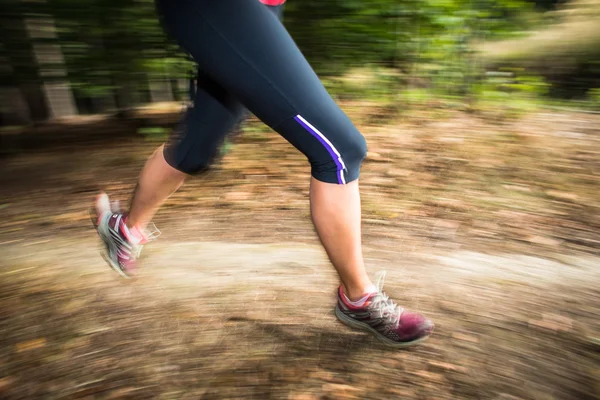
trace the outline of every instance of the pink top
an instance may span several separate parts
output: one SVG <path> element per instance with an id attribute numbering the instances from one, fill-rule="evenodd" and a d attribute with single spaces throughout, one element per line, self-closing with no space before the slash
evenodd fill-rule
<path id="1" fill-rule="evenodd" d="M 258 0 L 262 3 L 266 5 L 273 6 L 278 6 L 284 4 L 286 0 Z"/>

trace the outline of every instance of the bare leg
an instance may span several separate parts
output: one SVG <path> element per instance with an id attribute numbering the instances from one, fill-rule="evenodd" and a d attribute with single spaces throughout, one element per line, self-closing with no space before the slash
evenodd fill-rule
<path id="1" fill-rule="evenodd" d="M 325 183 L 311 178 L 310 198 L 312 219 L 320 239 L 332 263 L 339 274 L 344 292 L 352 301 L 357 299 L 374 287 L 365 270 L 361 244 L 361 216 L 359 186 L 357 181 L 344 185 Z M 161 145 L 148 160 L 142 171 L 133 197 L 127 224 L 130 228 L 136 225 L 143 229 L 151 220 L 158 209 L 183 183 L 187 175 L 171 167 L 165 160 Z"/>
<path id="2" fill-rule="evenodd" d="M 369 290 L 373 288 L 372 284 L 365 270 L 361 244 L 361 217 L 360 198 L 358 180 L 344 185 L 325 183 L 311 177 L 311 186 L 310 195 L 312 219 L 320 239 L 332 263 L 339 274 L 344 292 L 351 300 L 357 300 Z"/>
<path id="3" fill-rule="evenodd" d="M 108 196 L 103 192 L 96 198 L 95 207 L 97 216 L 96 229 L 105 246 L 101 250 L 105 259 L 112 268 L 124 277 L 131 277 L 135 275 L 137 260 L 143 245 L 153 237 L 150 235 L 146 235 L 144 231 L 158 209 L 167 198 L 181 186 L 187 175 L 172 168 L 165 160 L 163 154 L 163 146 L 160 146 L 148 160 L 142 170 L 133 197 L 129 217 L 124 219 L 122 214 L 118 212 L 112 213 Z"/>
<path id="4" fill-rule="evenodd" d="M 148 160 L 140 174 L 139 181 L 133 196 L 127 222 L 128 227 L 132 227 L 136 225 L 143 229 L 147 226 L 160 206 L 181 186 L 188 175 L 171 167 L 165 160 L 163 154 L 163 146 L 160 146 Z"/>

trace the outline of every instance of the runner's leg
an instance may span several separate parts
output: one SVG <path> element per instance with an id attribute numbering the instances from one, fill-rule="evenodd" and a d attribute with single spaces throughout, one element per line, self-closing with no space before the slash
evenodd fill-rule
<path id="1" fill-rule="evenodd" d="M 178 128 L 174 131 L 166 145 L 160 147 L 149 159 L 141 172 L 131 204 L 127 226 L 131 228 L 137 226 L 143 230 L 166 199 L 180 187 L 188 176 L 199 174 L 208 168 L 217 154 L 219 146 L 230 131 L 238 124 L 245 114 L 245 110 L 241 104 L 223 88 L 203 73 L 199 73 L 192 107 L 188 109 Z"/>
<path id="2" fill-rule="evenodd" d="M 366 151 L 365 139 L 331 98 L 280 22 L 257 2 L 245 0 L 206 1 L 171 0 L 158 3 L 166 28 L 188 53 L 193 56 L 203 71 L 236 97 L 251 111 L 307 156 L 310 163 L 313 178 L 311 198 L 314 223 L 324 246 L 342 281 L 346 293 L 353 299 L 374 288 L 364 269 L 360 238 L 360 201 L 357 181 L 361 163 Z"/>
<path id="3" fill-rule="evenodd" d="M 236 99 L 204 73 L 200 71 L 197 77 L 196 93 L 193 108 L 188 110 L 178 130 L 173 134 L 167 146 L 160 146 L 148 160 L 141 173 L 132 198 L 127 225 L 131 228 L 137 225 L 143 231 L 159 208 L 184 182 L 189 175 L 197 174 L 207 169 L 218 150 L 218 146 L 224 138 L 247 113 Z M 264 7 L 281 20 L 284 5 Z"/>
<path id="4" fill-rule="evenodd" d="M 97 230 L 105 246 L 103 255 L 111 267 L 125 277 L 129 277 L 135 273 L 137 259 L 144 243 L 149 239 L 145 228 L 158 208 L 183 182 L 186 176 L 204 171 L 209 165 L 218 151 L 218 147 L 225 136 L 236 124 L 244 114 L 244 107 L 220 86 L 205 75 L 200 72 L 196 93 L 193 99 L 193 106 L 188 109 L 182 121 L 165 146 L 161 146 L 150 158 L 141 172 L 128 215 L 111 211 L 108 198 L 104 193 L 96 199 Z"/>
<path id="5" fill-rule="evenodd" d="M 149 158 L 141 172 L 135 189 L 132 197 L 129 216 L 126 222 L 128 227 L 132 228 L 137 225 L 144 231 L 159 208 L 184 182 L 187 176 L 186 174 L 169 165 L 164 156 L 164 145 L 161 145 Z"/>
<path id="6" fill-rule="evenodd" d="M 338 292 L 336 315 L 341 321 L 352 327 L 369 331 L 390 346 L 402 347 L 420 342 L 432 333 L 433 323 L 419 314 L 408 312 L 397 306 L 382 291 L 382 282 L 374 289 L 365 272 L 360 243 L 360 203 L 357 182 L 362 161 L 366 153 L 366 144 L 364 138 L 328 94 L 281 23 L 257 2 L 249 0 L 158 0 L 158 7 L 163 16 L 167 30 L 198 63 L 201 70 L 221 85 L 258 117 L 279 133 L 306 156 L 311 165 L 312 182 L 311 207 L 314 222 L 322 242 L 343 283 Z"/>

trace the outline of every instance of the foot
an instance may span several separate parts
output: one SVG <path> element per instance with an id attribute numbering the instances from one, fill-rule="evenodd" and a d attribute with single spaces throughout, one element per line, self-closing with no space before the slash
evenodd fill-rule
<path id="1" fill-rule="evenodd" d="M 129 278 L 134 274 L 136 265 L 136 260 L 139 256 L 143 246 L 148 240 L 145 235 L 134 235 L 126 225 L 127 214 L 121 213 L 117 210 L 111 211 L 109 199 L 107 195 L 103 193 L 97 197 L 94 207 L 96 215 L 95 226 L 98 233 L 104 245 L 102 253 L 103 257 L 114 270 L 124 277 Z"/>
<path id="2" fill-rule="evenodd" d="M 412 346 L 425 340 L 432 334 L 434 327 L 432 321 L 417 313 L 407 311 L 395 304 L 382 290 L 385 271 L 380 276 L 377 285 L 378 290 L 367 297 L 365 302 L 360 306 L 352 305 L 340 287 L 338 291 L 338 300 L 335 310 L 336 317 L 342 322 L 350 327 L 367 331 L 373 334 L 386 345 L 397 348 Z"/>

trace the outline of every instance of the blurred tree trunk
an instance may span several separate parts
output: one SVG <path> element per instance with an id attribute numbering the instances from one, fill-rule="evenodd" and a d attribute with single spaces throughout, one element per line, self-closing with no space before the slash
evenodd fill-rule
<path id="1" fill-rule="evenodd" d="M 190 85 L 190 81 L 187 79 L 177 79 L 176 82 L 176 86 L 177 100 L 180 101 L 185 101 L 189 100 Z"/>
<path id="2" fill-rule="evenodd" d="M 28 125 L 32 120 L 29 112 L 28 105 L 25 101 L 19 88 L 15 87 L 0 87 L 0 126 L 21 125 Z"/>
<path id="3" fill-rule="evenodd" d="M 122 118 L 128 118 L 131 114 L 132 110 L 143 102 L 141 98 L 139 87 L 139 82 L 130 75 L 128 74 L 120 74 L 114 78 L 114 84 L 116 88 L 115 94 L 116 108 L 118 110 L 117 115 Z"/>
<path id="4" fill-rule="evenodd" d="M 6 54 L 6 65 L 5 69 L 7 82 L 3 87 L 3 97 L 7 102 L 7 112 L 16 116 L 24 122 L 35 122 L 47 119 L 48 111 L 42 83 L 38 75 L 37 65 L 33 50 L 32 44 L 28 37 L 25 21 L 23 17 L 14 13 L 6 13 L 0 21 L 1 34 L 0 39 L 3 43 L 3 49 Z M 18 109 L 25 103 L 26 110 Z M 18 97 L 16 101 L 10 100 L 14 96 Z"/>
<path id="5" fill-rule="evenodd" d="M 64 59 L 58 40 L 53 19 L 49 16 L 43 16 L 45 17 L 25 18 L 25 21 L 29 38 L 33 41 L 32 45 L 34 57 L 39 68 L 40 75 L 43 79 L 43 90 L 49 106 L 49 118 L 60 118 L 72 116 L 77 114 L 72 92 L 67 77 Z"/>
<path id="6" fill-rule="evenodd" d="M 36 122 L 51 118 L 71 116 L 77 113 L 69 84 L 66 78 L 66 73 L 63 56 L 56 35 L 53 18 L 42 12 L 42 7 L 45 0 L 41 0 L 30 4 L 25 1 L 13 0 L 5 0 L 5 11 L 2 17 L 1 35 L 7 62 L 11 84 L 4 86 L 2 97 L 10 99 L 16 95 L 15 88 L 20 94 L 19 98 L 12 104 L 13 114 L 18 115 L 21 120 L 25 119 Z M 23 103 L 27 105 L 28 113 L 21 109 Z"/>
<path id="7" fill-rule="evenodd" d="M 174 100 L 172 87 L 169 79 L 163 79 L 157 80 L 152 78 L 149 82 L 149 87 L 151 102 L 170 102 Z"/>
<path id="8" fill-rule="evenodd" d="M 0 76 L 5 77 L 11 77 L 13 82 L 8 85 L 8 82 L 0 86 L 0 126 L 19 125 L 25 125 L 31 122 L 31 118 L 28 106 L 18 86 L 15 85 L 14 78 L 14 71 L 7 58 L 0 56 Z"/>

